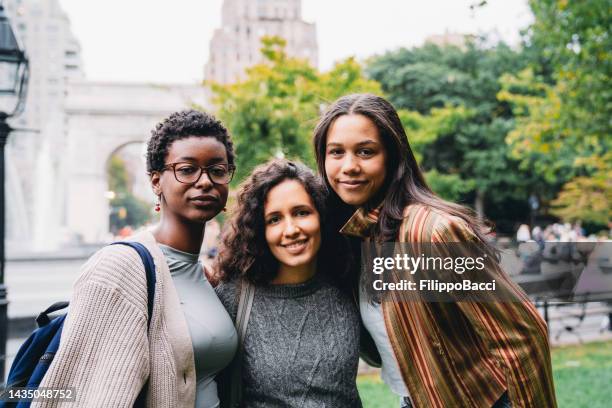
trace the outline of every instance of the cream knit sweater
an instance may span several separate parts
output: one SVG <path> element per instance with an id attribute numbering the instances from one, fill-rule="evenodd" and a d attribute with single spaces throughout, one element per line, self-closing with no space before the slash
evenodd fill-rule
<path id="1" fill-rule="evenodd" d="M 146 246 L 154 258 L 157 278 L 154 306 L 149 335 L 147 337 L 147 307 L 146 276 L 143 264 L 137 252 L 130 247 L 118 245 L 108 246 L 97 252 L 83 267 L 74 289 L 58 352 L 43 380 L 41 387 L 65 388 L 75 386 L 76 402 L 44 401 L 34 403 L 32 407 L 104 407 L 131 407 L 148 378 L 147 403 L 148 407 L 193 407 L 195 403 L 195 368 L 191 338 L 166 261 L 152 234 L 148 231 L 131 238 Z"/>

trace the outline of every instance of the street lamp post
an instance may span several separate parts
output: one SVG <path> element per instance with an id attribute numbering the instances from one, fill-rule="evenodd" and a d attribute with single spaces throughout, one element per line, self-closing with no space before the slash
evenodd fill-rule
<path id="1" fill-rule="evenodd" d="M 20 48 L 10 24 L 9 20 L 4 11 L 2 4 L 0 4 L 0 96 L 3 100 L 8 98 L 7 102 L 15 102 L 0 105 L 0 383 L 4 384 L 6 357 L 6 346 L 8 327 L 7 306 L 8 308 L 7 289 L 4 283 L 5 249 L 5 191 L 4 187 L 5 181 L 5 148 L 8 137 L 13 128 L 7 123 L 7 119 L 18 114 L 22 111 L 25 100 L 27 82 L 29 71 L 29 63 L 24 51 Z M 1 110 L 6 105 L 10 106 L 5 111 Z"/>

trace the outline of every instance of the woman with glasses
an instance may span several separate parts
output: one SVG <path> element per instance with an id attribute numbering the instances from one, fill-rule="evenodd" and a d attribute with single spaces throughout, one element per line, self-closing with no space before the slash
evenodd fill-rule
<path id="1" fill-rule="evenodd" d="M 237 344 L 237 336 L 231 319 L 215 294 L 198 259 L 207 222 L 224 210 L 234 169 L 234 156 L 232 143 L 225 127 L 211 115 L 191 110 L 175 113 L 156 126 L 148 143 L 147 166 L 152 188 L 158 198 L 156 210 L 161 212 L 160 222 L 151 230 L 136 235 L 133 239 L 145 245 L 154 259 L 156 272 L 155 298 L 149 329 L 147 329 L 147 289 L 144 266 L 136 251 L 123 245 L 110 245 L 96 253 L 86 264 L 74 287 L 74 292 L 58 351 L 41 385 L 55 389 L 74 388 L 77 407 L 132 407 L 143 389 L 147 407 L 220 407 L 215 377 L 233 358 Z M 47 400 L 36 404 L 44 407 L 56 405 L 60 402 Z"/>

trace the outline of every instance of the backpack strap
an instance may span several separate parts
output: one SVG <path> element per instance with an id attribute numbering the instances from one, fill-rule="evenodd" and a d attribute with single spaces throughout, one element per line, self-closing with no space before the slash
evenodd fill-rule
<path id="1" fill-rule="evenodd" d="M 137 251 L 142 261 L 145 268 L 147 284 L 147 292 L 148 318 L 147 327 L 150 328 L 153 311 L 155 292 L 156 279 L 155 270 L 155 265 L 152 256 L 146 247 L 141 243 L 133 241 L 119 241 L 111 244 L 112 245 L 125 245 L 130 247 Z"/>
<path id="2" fill-rule="evenodd" d="M 149 331 L 153 312 L 156 279 L 155 270 L 155 265 L 152 256 L 146 247 L 141 243 L 133 241 L 121 241 L 110 244 L 112 245 L 119 244 L 128 246 L 137 251 L 145 267 L 147 284 L 147 297 L 148 315 L 147 328 Z M 136 399 L 133 407 L 142 408 L 146 407 L 146 392 L 148 388 L 148 384 L 149 380 L 147 379 Z"/>
<path id="3" fill-rule="evenodd" d="M 244 341 L 255 292 L 255 286 L 251 284 L 244 278 L 240 285 L 240 292 L 236 320 L 236 326 L 238 337 L 238 348 L 236 362 L 231 374 L 230 385 L 230 408 L 236 408 L 241 406 L 242 402 L 242 361 L 244 353 Z"/>
<path id="4" fill-rule="evenodd" d="M 36 319 L 36 322 L 39 328 L 45 326 L 50 323 L 50 318 L 47 316 L 50 314 L 68 307 L 69 303 L 70 302 L 63 301 L 57 302 L 48 307 L 47 309 L 40 313 Z"/>

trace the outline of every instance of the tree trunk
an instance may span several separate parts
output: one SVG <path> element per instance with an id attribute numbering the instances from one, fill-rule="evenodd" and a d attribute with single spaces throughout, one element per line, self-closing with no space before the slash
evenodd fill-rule
<path id="1" fill-rule="evenodd" d="M 476 195 L 474 203 L 475 210 L 479 218 L 482 219 L 484 218 L 484 200 L 485 196 L 484 192 L 480 190 L 476 190 Z"/>

